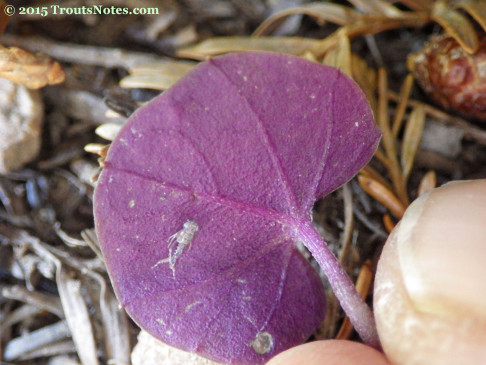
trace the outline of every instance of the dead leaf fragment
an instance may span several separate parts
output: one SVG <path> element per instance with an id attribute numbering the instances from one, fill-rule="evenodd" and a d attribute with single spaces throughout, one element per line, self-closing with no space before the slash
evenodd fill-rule
<path id="1" fill-rule="evenodd" d="M 8 79 L 14 82 L 22 84 L 31 89 L 37 89 L 49 85 L 57 84 L 63 82 L 65 78 L 65 74 L 60 64 L 49 56 L 41 52 L 33 54 L 17 47 L 12 47 L 8 48 L 0 46 L 0 76 Z"/>

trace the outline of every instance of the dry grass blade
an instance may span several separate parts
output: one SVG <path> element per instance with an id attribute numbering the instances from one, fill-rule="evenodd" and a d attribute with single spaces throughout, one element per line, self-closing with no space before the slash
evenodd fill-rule
<path id="1" fill-rule="evenodd" d="M 85 241 L 89 247 L 93 250 L 99 259 L 103 261 L 103 257 L 99 244 L 94 228 L 92 229 L 86 229 L 82 231 L 81 232 L 81 236 Z"/>
<path id="2" fill-rule="evenodd" d="M 37 315 L 43 311 L 43 310 L 33 305 L 25 304 L 10 312 L 4 311 L 2 314 L 5 316 L 2 319 L 2 324 L 0 328 L 0 338 L 5 338 L 6 334 L 11 332 L 11 327 L 16 324 L 27 319 Z M 0 359 L 1 357 L 1 351 L 0 353 Z"/>
<path id="3" fill-rule="evenodd" d="M 105 331 L 106 351 L 108 359 L 108 364 L 130 364 L 130 334 L 127 317 L 125 311 L 121 308 L 119 303 L 112 291 L 106 291 L 104 299 L 104 303 L 101 308 Z"/>
<path id="4" fill-rule="evenodd" d="M 100 307 L 101 317 L 105 334 L 104 340 L 105 340 L 106 355 L 108 364 L 130 364 L 130 337 L 127 318 L 125 312 L 120 306 L 118 301 L 112 291 L 108 290 L 105 280 L 102 276 L 93 271 L 86 272 L 100 284 Z"/>
<path id="5" fill-rule="evenodd" d="M 63 320 L 54 324 L 40 328 L 27 334 L 25 334 L 10 341 L 6 345 L 2 360 L 6 360 L 9 361 L 14 360 L 29 352 L 50 344 L 54 343 L 60 340 L 68 338 L 70 335 L 70 330 L 65 320 Z"/>
<path id="6" fill-rule="evenodd" d="M 384 31 L 404 27 L 419 27 L 428 23 L 430 19 L 427 13 L 423 12 L 405 12 L 400 14 L 400 16 L 390 17 L 383 15 L 364 15 L 359 21 L 345 26 L 348 30 L 348 36 L 351 38 L 358 36 L 369 34 L 375 34 Z"/>
<path id="7" fill-rule="evenodd" d="M 58 263 L 56 281 L 64 311 L 78 355 L 83 365 L 98 365 L 98 360 L 96 351 L 95 338 L 87 305 L 81 292 L 81 281 L 71 278 L 67 271 L 61 263 Z"/>
<path id="8" fill-rule="evenodd" d="M 248 37 L 230 36 L 228 37 L 216 37 L 208 39 L 193 46 L 185 47 L 178 50 L 177 54 L 179 57 L 203 60 L 210 56 L 218 55 L 230 52 L 247 51 L 270 51 L 290 54 L 298 56 L 302 55 L 307 51 L 314 53 L 321 48 L 323 41 L 301 37 Z"/>
<path id="9" fill-rule="evenodd" d="M 19 46 L 33 52 L 37 52 L 41 51 L 61 61 L 112 68 L 119 67 L 129 69 L 137 66 L 159 61 L 161 58 L 150 53 L 132 52 L 119 48 L 99 47 L 82 45 L 69 43 L 65 43 L 37 36 L 27 37 L 19 36 L 11 34 L 6 34 L 2 36 L 2 44 Z"/>
<path id="10" fill-rule="evenodd" d="M 437 185 L 437 181 L 436 174 L 434 170 L 430 170 L 425 174 L 421 180 L 418 188 L 417 195 L 420 196 L 430 191 L 436 187 Z"/>
<path id="11" fill-rule="evenodd" d="M 247 51 L 270 51 L 291 54 L 301 56 L 307 52 L 311 52 L 318 58 L 322 57 L 328 50 L 336 46 L 339 41 L 338 30 L 323 40 L 319 40 L 302 37 L 240 37 L 236 36 L 211 38 L 195 45 L 179 49 L 177 53 L 179 57 L 203 60 L 210 56 L 213 56 L 230 52 Z M 357 21 L 343 26 L 349 38 L 367 34 L 375 34 L 387 30 L 399 27 L 416 26 L 421 26 L 427 23 L 429 19 L 425 13 L 416 13 L 408 12 L 392 18 L 384 15 L 364 15 Z"/>
<path id="12" fill-rule="evenodd" d="M 376 115 L 377 111 L 377 102 L 375 94 L 377 85 L 376 82 L 376 71 L 369 67 L 366 61 L 361 58 L 357 55 L 353 53 L 351 56 L 352 77 L 358 84 L 366 95 L 367 99 Z"/>
<path id="13" fill-rule="evenodd" d="M 486 32 L 486 3 L 482 0 L 460 0 L 455 3 L 456 7 L 461 8 L 467 11 L 469 15 L 475 19 Z"/>
<path id="14" fill-rule="evenodd" d="M 380 0 L 348 0 L 348 2 L 352 3 L 356 8 L 366 13 L 371 14 L 385 15 L 389 17 L 399 16 L 402 12 L 398 9 L 392 5 L 384 1 Z"/>
<path id="15" fill-rule="evenodd" d="M 95 133 L 100 137 L 104 139 L 109 141 L 113 141 L 123 126 L 117 123 L 105 123 L 95 128 Z"/>
<path id="16" fill-rule="evenodd" d="M 72 247 L 83 247 L 87 246 L 86 242 L 84 240 L 80 240 L 71 236 L 69 236 L 66 232 L 62 230 L 61 226 L 61 222 L 56 221 L 53 228 L 57 235 L 67 246 Z M 82 185 L 80 186 L 84 188 Z"/>
<path id="17" fill-rule="evenodd" d="M 414 10 L 419 11 L 429 11 L 432 9 L 433 3 L 434 0 L 400 0 L 400 2 L 404 4 L 408 7 Z"/>
<path id="18" fill-rule="evenodd" d="M 430 20 L 428 14 L 424 12 L 406 12 L 396 17 L 390 17 L 383 15 L 372 15 L 364 14 L 355 22 L 342 26 L 346 31 L 347 36 L 351 39 L 358 36 L 371 35 L 384 31 L 404 27 L 419 27 L 427 24 Z M 338 30 L 323 40 L 322 42 L 316 50 L 316 56 L 320 57 L 326 53 L 330 49 L 334 47 L 338 41 L 338 33 L 340 29 Z"/>
<path id="19" fill-rule="evenodd" d="M 20 83 L 31 89 L 37 89 L 48 85 L 57 84 L 63 82 L 65 78 L 65 74 L 60 64 L 45 54 L 41 53 L 33 54 L 16 47 L 7 48 L 0 46 L 0 76 L 8 79 L 14 82 Z"/>
<path id="20" fill-rule="evenodd" d="M 122 79 L 119 84 L 124 88 L 148 88 L 158 90 L 163 90 L 167 89 L 188 73 L 197 64 L 181 61 L 163 61 L 147 65 L 133 68 L 130 71 L 130 75 Z"/>
<path id="21" fill-rule="evenodd" d="M 120 80 L 119 85 L 123 88 L 143 88 L 157 90 L 166 90 L 178 81 L 182 77 L 178 75 L 158 74 L 153 75 L 149 74 L 131 75 L 127 76 Z"/>
<path id="22" fill-rule="evenodd" d="M 20 286 L 16 285 L 14 286 L 6 286 L 2 288 L 2 296 L 6 298 L 15 299 L 15 300 L 30 304 L 40 309 L 45 310 L 49 312 L 54 314 L 60 318 L 64 318 L 64 313 L 62 308 L 61 303 L 58 297 L 51 294 L 46 294 L 41 292 L 28 290 Z"/>
<path id="23" fill-rule="evenodd" d="M 166 60 L 168 61 L 164 61 L 154 62 L 149 64 L 137 66 L 130 69 L 130 74 L 134 75 L 147 74 L 155 75 L 158 74 L 176 74 L 182 77 L 195 67 L 198 63 L 193 62 L 170 60 L 172 61 Z"/>
<path id="24" fill-rule="evenodd" d="M 486 145 L 486 131 L 479 128 L 473 125 L 466 120 L 455 116 L 450 115 L 443 111 L 437 108 L 425 103 L 424 103 L 411 99 L 407 101 L 407 106 L 412 107 L 422 104 L 424 107 L 427 115 L 431 116 L 431 117 L 444 122 L 453 124 L 461 128 L 464 132 L 464 137 L 468 139 L 473 140 L 478 143 L 482 145 Z M 400 96 L 393 92 L 394 91 L 389 91 L 388 96 L 389 94 L 390 99 L 396 102 L 400 102 Z"/>
<path id="25" fill-rule="evenodd" d="M 467 53 L 475 53 L 479 46 L 477 34 L 473 26 L 466 16 L 462 14 L 458 11 L 453 9 L 444 1 L 440 0 L 435 2 L 431 14 L 431 18 L 442 26 L 448 34 L 450 34 L 462 47 Z"/>
<path id="26" fill-rule="evenodd" d="M 392 188 L 383 176 L 377 171 L 369 164 L 360 170 L 360 174 L 371 178 L 379 182 L 387 188 L 387 189 L 392 190 Z"/>
<path id="27" fill-rule="evenodd" d="M 425 122 L 426 116 L 424 107 L 421 105 L 417 105 L 412 111 L 406 125 L 402 146 L 401 155 L 401 161 L 403 178 L 405 185 L 413 166 L 414 159 L 418 149 L 420 142 Z"/>
<path id="28" fill-rule="evenodd" d="M 371 260 L 366 260 L 360 269 L 360 272 L 357 279 L 356 286 L 360 295 L 364 301 L 368 295 L 373 279 L 373 272 L 371 268 Z"/>
<path id="29" fill-rule="evenodd" d="M 48 365 L 80 365 L 80 363 L 71 356 L 67 362 L 66 359 L 67 354 L 72 354 L 76 351 L 73 343 L 71 339 L 64 340 L 58 341 L 57 342 L 48 344 L 40 348 L 21 355 L 18 359 L 24 363 L 33 364 L 39 363 L 39 358 L 44 358 L 48 357 L 51 358 L 59 356 L 63 356 L 62 362 L 55 362 L 49 359 Z M 11 364 L 1 364 L 4 365 L 13 365 Z M 37 361 L 31 361 L 35 359 Z"/>
<path id="30" fill-rule="evenodd" d="M 253 33 L 254 36 L 260 36 L 269 33 L 281 24 L 283 20 L 289 16 L 297 14 L 302 14 L 310 16 L 321 22 L 330 22 L 340 25 L 344 25 L 352 22 L 359 18 L 362 15 L 350 7 L 336 4 L 319 2 L 315 2 L 296 7 L 285 9 L 274 14 L 267 18 Z"/>
<path id="31" fill-rule="evenodd" d="M 395 139 L 394 139 L 390 125 L 388 111 L 388 96 L 387 75 L 385 69 L 379 69 L 378 74 L 378 111 L 377 120 L 383 135 L 382 142 L 389 164 L 387 167 L 389 171 L 394 188 L 398 196 L 404 205 L 409 205 L 408 193 L 404 184 L 400 166 L 398 162 Z"/>
<path id="32" fill-rule="evenodd" d="M 403 122 L 404 116 L 409 98 L 414 79 L 412 74 L 408 74 L 403 83 L 400 91 L 399 100 L 398 104 L 395 111 L 395 114 L 392 126 L 392 133 L 395 139 L 396 138 L 401 127 Z"/>
<path id="33" fill-rule="evenodd" d="M 391 165 L 390 161 L 389 160 L 380 147 L 379 147 L 375 153 L 374 156 L 379 162 L 389 170 Z"/>
<path id="34" fill-rule="evenodd" d="M 361 175 L 358 177 L 358 181 L 365 192 L 371 196 L 383 205 L 393 213 L 393 215 L 399 219 L 402 218 L 406 208 L 404 204 L 398 199 L 394 193 L 385 186 L 372 178 Z"/>
<path id="35" fill-rule="evenodd" d="M 389 214 L 385 214 L 383 217 L 383 224 L 387 232 L 389 233 L 393 230 L 395 226 L 395 222 L 394 222 Z"/>
<path id="36" fill-rule="evenodd" d="M 67 87 L 58 89 L 60 92 L 50 88 L 46 90 L 44 94 L 47 100 L 64 112 L 67 115 L 74 118 L 92 122 L 96 124 L 111 123 L 118 123 L 123 124 L 127 119 L 123 117 L 117 118 L 111 118 L 107 116 L 107 112 L 111 110 L 106 104 L 103 98 L 91 92 Z"/>
<path id="37" fill-rule="evenodd" d="M 352 77 L 351 54 L 351 45 L 345 29 L 341 28 L 337 33 L 338 41 L 335 47 L 326 53 L 323 60 L 323 64 L 337 68 L 350 77 Z"/>

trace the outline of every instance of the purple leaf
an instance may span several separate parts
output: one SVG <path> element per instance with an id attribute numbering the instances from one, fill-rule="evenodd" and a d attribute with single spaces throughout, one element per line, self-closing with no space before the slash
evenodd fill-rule
<path id="1" fill-rule="evenodd" d="M 173 346 L 198 353 L 216 361 L 238 364 L 260 364 L 287 348 L 302 342 L 312 334 L 323 319 L 325 310 L 325 293 L 319 277 L 296 248 L 296 240 L 306 244 L 326 272 L 338 296 L 365 339 L 371 343 L 374 335 L 369 310 L 360 300 L 346 275 L 311 224 L 311 209 L 315 200 L 334 190 L 351 178 L 373 155 L 379 139 L 370 108 L 356 84 L 337 70 L 291 56 L 267 53 L 240 53 L 213 59 L 200 65 L 176 85 L 135 113 L 111 145 L 95 194 L 95 215 L 96 227 L 113 285 L 120 301 L 134 320 L 154 336 Z"/>

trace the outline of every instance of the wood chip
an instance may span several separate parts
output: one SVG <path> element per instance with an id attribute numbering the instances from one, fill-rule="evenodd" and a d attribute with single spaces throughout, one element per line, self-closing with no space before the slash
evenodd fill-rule
<path id="1" fill-rule="evenodd" d="M 0 77 L 4 77 L 14 82 L 22 84 L 31 89 L 37 89 L 49 85 L 57 84 L 63 82 L 65 78 L 65 74 L 60 64 L 45 54 L 40 52 L 36 54 L 33 54 L 17 47 L 6 48 L 0 45 Z"/>

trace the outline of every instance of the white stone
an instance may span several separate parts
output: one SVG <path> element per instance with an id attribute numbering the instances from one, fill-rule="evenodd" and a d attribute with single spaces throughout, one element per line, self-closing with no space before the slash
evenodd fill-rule
<path id="1" fill-rule="evenodd" d="M 447 125 L 442 122 L 429 119 L 426 122 L 421 139 L 421 147 L 427 150 L 436 152 L 448 158 L 456 158 L 462 150 L 462 139 L 464 135 L 464 130 L 452 125 Z"/>
<path id="2" fill-rule="evenodd" d="M 138 341 L 131 355 L 132 364 L 135 365 L 222 365 L 204 358 L 196 354 L 180 350 L 170 346 L 158 340 L 143 330 L 138 334 Z"/>
<path id="3" fill-rule="evenodd" d="M 30 90 L 22 85 L 14 83 L 6 79 L 0 78 L 0 174 L 4 174 L 20 168 L 27 163 L 33 160 L 37 155 L 40 149 L 41 143 L 43 112 L 43 105 L 39 92 L 35 90 Z"/>

